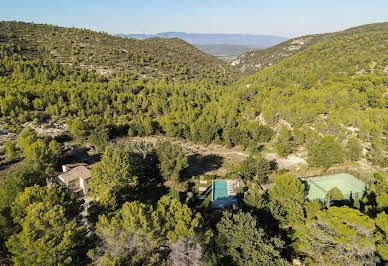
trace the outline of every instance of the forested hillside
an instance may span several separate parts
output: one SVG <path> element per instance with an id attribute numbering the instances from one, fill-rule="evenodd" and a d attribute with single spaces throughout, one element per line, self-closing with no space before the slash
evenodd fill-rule
<path id="1" fill-rule="evenodd" d="M 377 24 L 372 24 L 351 28 L 344 31 L 331 33 L 310 35 L 295 38 L 291 39 L 269 48 L 259 50 L 255 49 L 249 51 L 241 55 L 230 63 L 235 66 L 245 73 L 250 74 L 275 64 L 301 51 L 320 42 L 334 39 L 335 40 L 342 39 L 345 41 L 349 39 L 352 35 L 375 32 L 388 31 L 388 23 L 375 23 Z"/>
<path id="2" fill-rule="evenodd" d="M 2 137 L 0 155 L 0 265 L 12 260 L 15 265 L 288 265 L 296 264 L 315 265 L 384 265 L 388 260 L 387 237 L 388 186 L 386 169 L 388 165 L 388 32 L 385 24 L 363 27 L 339 38 L 331 38 L 318 42 L 271 66 L 236 81 L 235 72 L 213 57 L 198 51 L 183 41 L 154 39 L 147 41 L 130 40 L 85 30 L 4 21 L 0 26 L 0 128 Z M 361 184 L 363 192 L 347 195 L 335 186 L 328 189 L 323 199 L 311 200 L 305 196 L 309 186 L 299 173 L 313 179 L 312 170 L 323 178 L 346 164 L 350 167 L 337 178 L 341 184 L 343 174 Z M 182 139 L 189 140 L 199 148 L 211 143 L 241 155 L 242 159 L 231 166 L 224 175 L 209 174 L 198 166 L 213 170 L 219 168 L 224 159 L 220 153 L 201 155 L 198 148 L 188 156 L 182 144 Z M 81 163 L 88 174 L 86 191 L 58 180 L 64 163 Z M 294 156 L 298 152 L 303 153 L 304 168 L 280 167 L 277 160 Z M 213 205 L 214 180 L 221 182 L 225 193 L 220 197 L 222 205 Z M 351 175 L 362 164 L 374 170 L 366 176 Z M 51 129 L 59 127 L 63 130 L 56 136 L 39 134 L 36 129 Z M 274 160 L 266 158 L 269 150 L 276 156 Z M 152 138 L 160 140 L 154 143 L 143 141 Z"/>
<path id="3" fill-rule="evenodd" d="M 152 38 L 144 40 L 129 39 L 110 35 L 106 33 L 74 28 L 67 28 L 50 25 L 19 22 L 0 22 L 0 48 L 12 53 L 17 52 L 23 55 L 26 60 L 48 60 L 83 68 L 89 71 L 94 70 L 98 73 L 106 75 L 118 72 L 128 72 L 149 78 L 164 78 L 178 80 L 205 79 L 225 83 L 235 80 L 239 75 L 238 71 L 224 62 L 211 55 L 204 53 L 193 46 L 179 39 Z"/>
<path id="4" fill-rule="evenodd" d="M 388 33 L 383 24 L 380 31 L 365 32 L 357 34 L 352 34 L 345 37 L 324 41 L 312 46 L 277 64 L 239 81 L 231 90 L 230 94 L 220 101 L 220 105 L 233 102 L 236 109 L 236 114 L 249 120 L 257 120 L 264 121 L 268 125 L 275 125 L 280 122 L 284 121 L 296 129 L 294 133 L 289 135 L 289 144 L 298 142 L 297 131 L 302 130 L 305 134 L 312 130 L 317 134 L 335 136 L 338 142 L 345 143 L 349 137 L 356 136 L 362 141 L 369 159 L 387 166 L 387 152 L 388 99 L 387 95 L 388 77 Z"/>
<path id="5" fill-rule="evenodd" d="M 217 85 L 212 81 L 195 79 L 191 82 L 144 79 L 130 72 L 116 72 L 114 76 L 108 76 L 88 71 L 84 68 L 50 61 L 29 61 L 30 52 L 25 50 L 11 52 L 4 45 L 1 55 L 1 110 L 5 124 L 4 129 L 18 132 L 22 124 L 29 121 L 39 123 L 50 121 L 65 121 L 75 132 L 80 125 L 85 136 L 102 132 L 109 137 L 129 131 L 131 135 L 147 135 L 159 132 L 171 136 L 204 142 L 218 141 L 231 146 L 241 144 L 251 147 L 270 140 L 273 135 L 273 127 L 278 133 L 280 123 L 285 122 L 298 130 L 289 136 L 287 154 L 304 145 L 308 134 L 335 135 L 338 142 L 345 145 L 352 136 L 362 140 L 365 155 L 375 163 L 382 164 L 386 163 L 387 127 L 387 74 L 388 70 L 387 47 L 387 30 L 349 34 L 347 38 L 333 39 L 321 42 L 302 51 L 272 67 L 267 68 L 228 87 Z"/>

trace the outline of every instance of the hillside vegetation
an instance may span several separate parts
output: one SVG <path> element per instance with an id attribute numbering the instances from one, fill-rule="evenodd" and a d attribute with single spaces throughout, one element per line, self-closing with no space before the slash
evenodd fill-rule
<path id="1" fill-rule="evenodd" d="M 0 186 L 0 262 L 7 264 L 10 259 L 16 265 L 247 265 L 385 265 L 388 260 L 387 239 L 388 186 L 386 170 L 388 163 L 388 52 L 388 32 L 385 25 L 318 42 L 273 65 L 230 84 L 235 78 L 232 71 L 218 72 L 219 61 L 178 40 L 152 39 L 148 41 L 128 40 L 90 31 L 4 21 L 1 25 L 0 72 L 0 133 L 14 133 L 2 146 L 0 172 L 17 165 L 16 171 L 8 171 Z M 333 168 L 350 165 L 349 174 L 362 164 L 372 166 L 373 173 L 367 175 L 365 192 L 346 198 L 340 188 L 332 187 L 321 201 L 309 201 L 306 197 L 305 184 L 298 178 L 309 171 L 327 175 L 333 173 Z M 55 177 L 67 161 L 92 163 L 85 204 L 72 191 L 72 185 L 46 184 Z M 239 208 L 226 208 L 221 212 L 211 208 L 214 182 L 222 168 L 225 179 L 236 181 L 226 183 L 228 203 L 232 196 Z M 280 162 L 300 154 L 305 168 L 295 169 Z M 52 137 L 39 134 L 33 127 L 43 129 L 62 128 L 62 135 Z M 167 67 L 159 66 L 161 58 L 168 60 Z M 267 190 L 263 185 L 270 180 L 275 182 Z M 188 72 L 180 73 L 180 67 L 186 67 Z M 191 140 L 184 147 L 182 139 Z M 200 147 L 212 143 L 205 151 Z M 276 151 L 276 157 L 267 157 Z"/>
<path id="2" fill-rule="evenodd" d="M 375 32 L 388 31 L 388 23 L 376 23 L 352 28 L 343 31 L 331 33 L 310 35 L 294 38 L 283 42 L 275 46 L 260 50 L 256 49 L 253 49 L 241 55 L 231 62 L 231 65 L 238 67 L 242 71 L 247 74 L 251 74 L 257 71 L 277 63 L 305 49 L 318 43 L 334 39 L 335 40 L 343 39 L 344 40 L 348 40 L 353 35 Z"/>
<path id="3" fill-rule="evenodd" d="M 49 122 L 48 126 L 66 121 L 71 131 L 84 137 L 92 135 L 94 139 L 107 138 L 122 134 L 139 135 L 149 135 L 157 133 L 208 143 L 214 141 L 230 146 L 241 145 L 255 149 L 263 142 L 274 141 L 279 143 L 279 154 L 286 156 L 301 147 L 309 147 L 319 139 L 314 135 L 334 135 L 338 143 L 345 146 L 353 136 L 362 141 L 363 154 L 374 163 L 386 166 L 387 134 L 387 74 L 388 70 L 387 47 L 388 34 L 383 23 L 381 27 L 375 25 L 370 33 L 360 26 L 359 34 L 349 34 L 344 37 L 320 42 L 275 65 L 241 80 L 229 87 L 217 85 L 213 82 L 195 79 L 191 82 L 143 79 L 128 72 L 117 72 L 109 77 L 93 72 L 88 72 L 85 68 L 48 61 L 33 61 L 28 59 L 34 51 L 16 50 L 11 53 L 7 45 L 3 45 L 1 56 L 0 103 L 5 129 L 18 132 L 22 124 L 31 121 L 37 124 Z M 283 130 L 283 141 L 272 138 L 280 132 L 281 125 L 287 126 L 290 132 Z M 346 158 L 340 157 L 339 162 Z"/>
<path id="4" fill-rule="evenodd" d="M 381 26 L 382 31 L 375 31 L 349 35 L 345 37 L 320 42 L 271 67 L 267 68 L 239 81 L 231 90 L 230 94 L 220 101 L 220 105 L 228 104 L 231 111 L 230 103 L 234 103 L 236 115 L 251 120 L 258 120 L 270 125 L 282 124 L 295 129 L 294 135 L 290 134 L 288 142 L 297 142 L 299 130 L 303 131 L 301 142 L 308 132 L 313 131 L 323 136 L 328 135 L 334 135 L 339 143 L 344 143 L 352 136 L 356 136 L 363 141 L 364 151 L 371 160 L 387 166 L 388 102 L 387 92 L 388 80 L 388 30 Z"/>
<path id="5" fill-rule="evenodd" d="M 1 49 L 22 54 L 25 59 L 32 60 L 48 60 L 95 71 L 103 75 L 119 72 L 127 72 L 149 78 L 165 78 L 175 80 L 205 79 L 225 83 L 235 80 L 239 74 L 234 68 L 213 56 L 205 53 L 182 40 L 178 39 L 152 38 L 145 40 L 130 39 L 110 35 L 106 33 L 74 28 L 67 28 L 49 25 L 19 22 L 0 22 L 0 45 Z"/>

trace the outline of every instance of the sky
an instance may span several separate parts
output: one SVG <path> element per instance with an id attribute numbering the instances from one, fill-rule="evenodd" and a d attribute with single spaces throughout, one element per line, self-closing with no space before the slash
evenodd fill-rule
<path id="1" fill-rule="evenodd" d="M 0 20 L 13 20 L 57 25 L 84 28 L 111 33 L 155 33 L 173 31 L 197 33 L 228 33 L 263 34 L 293 37 L 315 33 L 321 33 L 337 31 L 360 25 L 378 22 L 388 22 L 388 0 L 327 0 L 323 1 L 311 0 L 173 0 L 92 0 L 11 0 L 0 0 Z"/>

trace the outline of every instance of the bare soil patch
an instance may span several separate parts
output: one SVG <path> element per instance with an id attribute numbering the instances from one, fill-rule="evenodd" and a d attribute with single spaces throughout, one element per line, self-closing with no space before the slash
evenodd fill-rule
<path id="1" fill-rule="evenodd" d="M 265 157 L 269 160 L 273 160 L 275 159 L 278 164 L 278 167 L 281 168 L 292 169 L 299 170 L 304 168 L 308 165 L 306 160 L 305 159 L 307 153 L 304 149 L 295 153 L 289 155 L 285 158 L 281 158 L 278 154 L 273 152 L 265 153 L 264 154 Z"/>
<path id="2" fill-rule="evenodd" d="M 218 144 L 204 144 L 194 143 L 186 140 L 162 136 L 151 136 L 147 137 L 134 137 L 130 138 L 130 141 L 137 141 L 135 142 L 143 141 L 152 143 L 156 143 L 157 141 L 168 140 L 175 144 L 180 144 L 189 160 L 189 168 L 188 170 L 190 175 L 204 175 L 206 174 L 211 175 L 224 176 L 229 172 L 233 171 L 240 163 L 250 155 L 248 152 L 239 150 L 239 147 L 235 147 L 230 149 Z M 290 155 L 286 158 L 280 158 L 276 153 L 270 152 L 262 154 L 268 159 L 271 160 L 275 159 L 277 161 L 279 168 L 302 168 L 307 166 L 307 162 L 303 157 L 306 152 L 302 151 L 295 154 Z"/>
<path id="3" fill-rule="evenodd" d="M 248 153 L 239 151 L 234 149 L 230 149 L 218 144 L 203 144 L 193 143 L 187 140 L 161 136 L 151 136 L 147 137 L 133 137 L 129 139 L 136 142 L 143 141 L 153 143 L 159 141 L 168 140 L 175 144 L 177 144 L 181 146 L 186 156 L 188 157 L 189 165 L 188 171 L 190 175 L 204 175 L 206 174 L 211 175 L 224 176 L 234 168 L 242 161 L 250 155 Z"/>

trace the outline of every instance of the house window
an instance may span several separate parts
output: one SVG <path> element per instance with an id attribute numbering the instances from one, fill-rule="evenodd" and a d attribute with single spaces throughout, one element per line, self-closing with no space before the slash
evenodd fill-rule
<path id="1" fill-rule="evenodd" d="M 70 184 L 70 188 L 75 188 L 76 186 L 76 184 L 72 183 Z"/>

